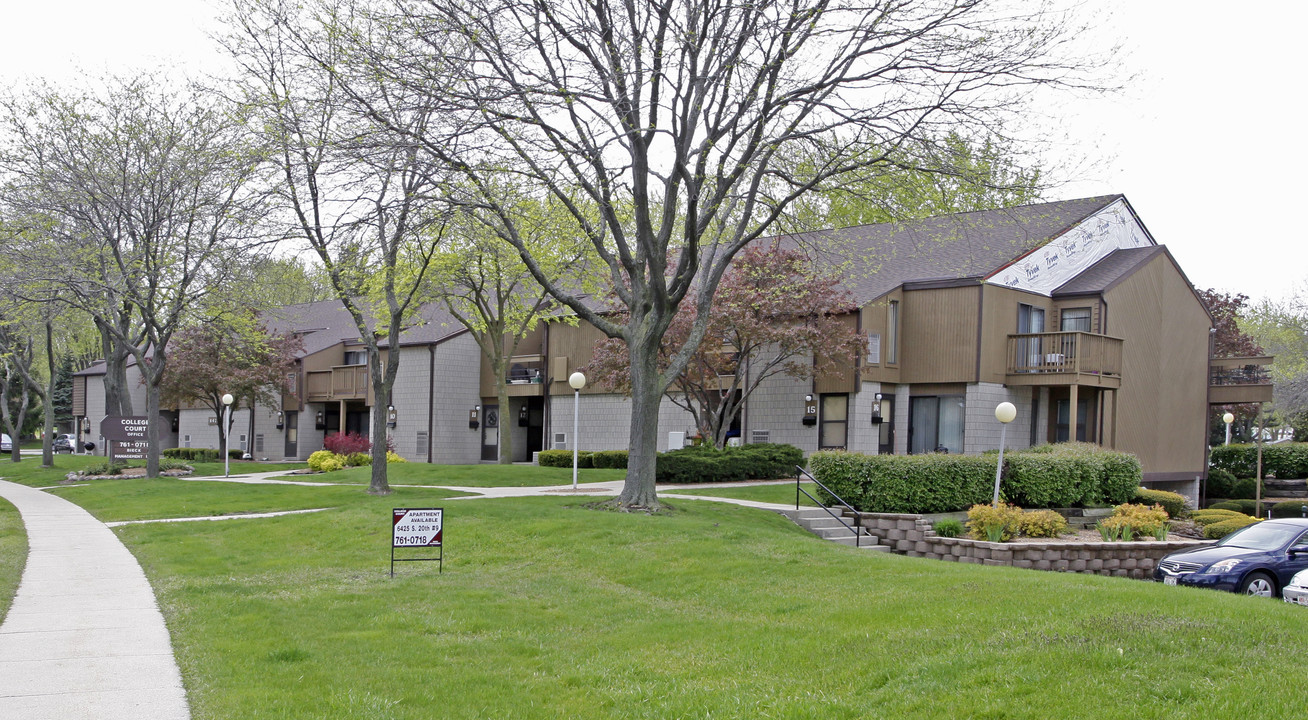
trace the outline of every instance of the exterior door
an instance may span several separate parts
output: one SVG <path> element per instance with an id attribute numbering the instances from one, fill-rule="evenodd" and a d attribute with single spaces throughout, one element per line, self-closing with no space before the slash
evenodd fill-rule
<path id="1" fill-rule="evenodd" d="M 289 458 L 298 458 L 298 412 L 292 411 L 287 411 L 284 416 L 285 440 L 284 457 Z"/>
<path id="2" fill-rule="evenodd" d="M 483 409 L 482 426 L 482 442 L 481 461 L 497 461 L 499 456 L 499 414 L 497 405 L 484 405 Z"/>
<path id="3" fill-rule="evenodd" d="M 847 444 L 848 400 L 848 394 L 829 394 L 821 396 L 821 419 L 819 445 L 819 449 L 845 449 Z"/>
<path id="4" fill-rule="evenodd" d="M 1045 313 L 1044 309 L 1025 304 L 1019 304 L 1018 325 L 1017 330 L 1018 334 L 1044 333 L 1045 329 Z M 1017 351 L 1020 361 L 1025 363 L 1029 368 L 1026 372 L 1034 372 L 1043 362 L 1040 338 L 1019 338 Z"/>

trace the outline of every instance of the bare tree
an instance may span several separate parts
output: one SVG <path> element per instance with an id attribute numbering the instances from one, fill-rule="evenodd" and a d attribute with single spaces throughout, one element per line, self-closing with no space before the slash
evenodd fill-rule
<path id="1" fill-rule="evenodd" d="M 225 45 L 241 65 L 243 100 L 254 108 L 282 180 L 275 193 L 287 225 L 284 236 L 303 241 L 320 258 L 334 291 L 354 321 L 367 352 L 370 379 L 377 408 L 387 405 L 400 363 L 399 337 L 403 328 L 416 321 L 424 275 L 441 240 L 444 215 L 432 209 L 431 192 L 439 176 L 434 161 L 411 137 L 422 137 L 433 120 L 435 106 L 423 90 L 392 97 L 406 108 L 391 115 L 396 130 L 379 133 L 350 109 L 328 67 L 344 61 L 341 38 L 307 20 L 309 10 L 298 4 L 276 0 L 236 0 Z M 385 412 L 372 412 L 371 494 L 389 494 L 386 455 L 388 429 Z M 390 350 L 384 365 L 382 360 L 382 338 L 388 338 Z"/>
<path id="2" fill-rule="evenodd" d="M 246 260 L 261 241 L 250 233 L 260 213 L 260 194 L 252 190 L 262 158 L 249 139 L 242 110 L 192 88 L 180 89 L 162 77 L 143 75 L 125 79 L 110 78 L 102 87 L 84 92 L 64 92 L 40 84 L 4 102 L 3 119 L 8 134 L 0 154 L 0 169 L 8 176 L 0 201 L 31 222 L 20 284 L 38 301 L 55 295 L 92 315 L 101 331 L 133 356 L 146 386 L 146 416 L 160 417 L 159 385 L 167 367 L 168 342 L 205 295 L 225 281 L 231 267 Z M 147 474 L 157 476 L 161 437 L 158 421 L 149 423 Z"/>
<path id="3" fill-rule="evenodd" d="M 556 299 L 630 349 L 632 402 L 629 471 L 619 502 L 626 507 L 655 507 L 654 473 L 658 407 L 663 391 L 682 371 L 703 337 L 717 284 L 737 251 L 768 231 L 795 199 L 858 169 L 897 163 L 955 129 L 999 130 L 1036 85 L 1080 85 L 1084 63 L 1060 57 L 1077 30 L 1067 16 L 1046 6 L 980 0 L 849 3 L 799 0 L 725 4 L 716 0 L 636 0 L 621 4 L 576 0 L 394 0 L 319 15 L 351 49 L 341 62 L 322 57 L 320 63 L 380 129 L 413 139 L 459 176 L 450 198 L 482 214 L 518 250 L 532 274 Z M 621 323 L 601 313 L 535 261 L 515 202 L 525 194 L 551 197 L 566 206 L 599 259 L 614 296 L 627 308 Z M 438 89 L 442 122 L 415 132 L 402 121 L 409 109 L 395 99 L 417 89 Z M 683 301 L 698 313 L 686 343 L 664 368 L 656 361 L 664 336 Z M 396 91 L 376 93 L 377 82 Z M 516 182 L 499 181 L 506 170 Z"/>

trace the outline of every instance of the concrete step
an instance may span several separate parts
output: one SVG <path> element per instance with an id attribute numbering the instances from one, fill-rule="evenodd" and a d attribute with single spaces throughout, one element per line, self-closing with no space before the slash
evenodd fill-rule
<path id="1" fill-rule="evenodd" d="M 832 509 L 829 513 L 826 509 L 809 507 L 805 507 L 798 510 L 787 510 L 783 513 L 797 522 L 804 519 L 832 518 L 831 512 L 838 516 L 842 516 L 845 508 L 838 508 Z"/>
<path id="2" fill-rule="evenodd" d="M 859 549 L 880 552 L 891 552 L 890 546 L 877 544 L 876 539 L 864 536 L 857 545 Z M 832 542 L 852 547 L 856 546 L 855 538 L 850 534 L 842 538 L 830 538 Z"/>
<path id="3" fill-rule="evenodd" d="M 816 535 L 825 539 L 832 539 L 844 537 L 854 537 L 854 533 L 849 528 L 842 526 L 837 526 L 833 527 L 827 527 L 808 530 Z M 860 535 L 868 537 L 866 529 L 860 529 Z"/>

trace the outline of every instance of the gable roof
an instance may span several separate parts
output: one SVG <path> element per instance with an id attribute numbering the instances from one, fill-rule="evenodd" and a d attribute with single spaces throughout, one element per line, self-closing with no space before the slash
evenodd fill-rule
<path id="1" fill-rule="evenodd" d="M 981 280 L 1024 255 L 1054 239 L 1123 196 L 1110 195 L 938 216 L 919 220 L 868 225 L 795 234 L 782 239 L 787 243 L 808 247 L 833 264 L 848 262 L 854 267 L 867 267 L 867 271 L 848 277 L 846 285 L 860 306 L 908 282 L 955 281 L 965 279 Z"/>
<path id="2" fill-rule="evenodd" d="M 1140 248 L 1126 248 L 1115 250 L 1084 271 L 1053 291 L 1053 297 L 1070 295 L 1093 294 L 1104 292 L 1146 264 L 1157 255 L 1164 252 L 1163 246 L 1152 246 Z"/>

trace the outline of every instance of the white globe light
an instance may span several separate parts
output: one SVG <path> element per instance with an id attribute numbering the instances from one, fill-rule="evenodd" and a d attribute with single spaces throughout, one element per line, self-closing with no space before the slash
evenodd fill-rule
<path id="1" fill-rule="evenodd" d="M 995 416 L 998 421 L 1006 424 L 1013 421 L 1016 417 L 1017 411 L 1014 405 L 1009 402 L 1002 402 L 995 408 Z"/>
<path id="2" fill-rule="evenodd" d="M 1222 417 L 1223 423 L 1229 424 L 1233 422 L 1235 418 L 1233 414 L 1227 411 Z"/>
<path id="3" fill-rule="evenodd" d="M 584 374 L 578 371 L 571 374 L 568 380 L 570 386 L 576 390 L 582 389 L 586 384 L 586 378 Z"/>
<path id="4" fill-rule="evenodd" d="M 223 395 L 221 399 L 224 405 L 230 405 L 233 403 L 234 399 L 233 395 L 229 393 Z"/>

